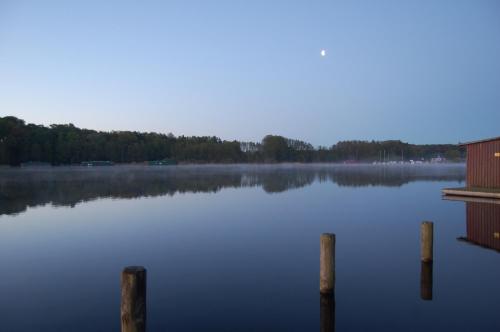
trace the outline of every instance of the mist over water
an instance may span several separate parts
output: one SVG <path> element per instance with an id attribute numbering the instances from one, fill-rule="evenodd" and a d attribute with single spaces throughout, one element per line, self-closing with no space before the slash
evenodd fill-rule
<path id="1" fill-rule="evenodd" d="M 393 165 L 387 166 L 365 165 L 299 164 L 280 164 L 278 165 L 201 165 L 156 167 L 138 166 L 90 167 L 44 167 L 0 169 L 0 194 L 4 203 L 0 208 L 0 214 L 10 214 L 24 212 L 26 208 L 50 203 L 55 206 L 74 206 L 79 203 L 101 198 L 137 198 L 141 197 L 170 196 L 180 193 L 215 193 L 226 188 L 260 187 L 267 193 L 278 193 L 311 185 L 315 182 L 327 182 L 342 186 L 355 187 L 374 186 L 398 187 L 414 181 L 464 181 L 465 169 L 463 164 L 437 165 Z"/>
<path id="2" fill-rule="evenodd" d="M 500 229 L 499 221 L 486 219 L 500 209 L 499 204 L 453 202 L 442 200 L 441 188 L 464 186 L 464 165 L 375 166 L 371 165 L 227 165 L 148 167 L 138 166 L 0 169 L 0 262 L 3 267 L 0 279 L 0 310 L 3 331 L 119 331 L 120 273 L 124 266 L 143 265 L 148 269 L 147 298 L 149 331 L 305 331 L 321 329 L 331 331 L 495 331 L 499 329 L 500 286 L 499 242 L 492 235 Z M 332 298 L 319 295 L 319 235 L 325 232 L 336 233 L 336 291 Z M 425 220 L 434 221 L 434 263 L 425 265 L 420 262 L 420 223 Z"/>

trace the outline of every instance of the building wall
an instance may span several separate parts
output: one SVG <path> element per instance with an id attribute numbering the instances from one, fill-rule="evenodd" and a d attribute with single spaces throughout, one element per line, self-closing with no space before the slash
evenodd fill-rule
<path id="1" fill-rule="evenodd" d="M 473 187 L 500 188 L 500 157 L 495 157 L 495 153 L 500 153 L 500 140 L 478 143 L 467 145 L 467 186 Z"/>
<path id="2" fill-rule="evenodd" d="M 500 204 L 481 203 L 471 202 L 466 202 L 466 226 L 467 240 L 480 245 L 500 251 Z"/>

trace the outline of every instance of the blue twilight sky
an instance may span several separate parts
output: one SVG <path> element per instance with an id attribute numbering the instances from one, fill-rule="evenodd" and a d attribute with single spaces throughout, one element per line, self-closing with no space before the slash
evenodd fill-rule
<path id="1" fill-rule="evenodd" d="M 344 139 L 399 139 L 415 143 L 451 143 L 500 135 L 500 0 L 334 1 L 237 1 L 38 1 L 0 0 L 0 115 L 14 115 L 32 123 L 71 123 L 81 127 L 105 130 L 127 130 L 171 132 L 177 135 L 216 135 L 224 139 L 257 140 L 270 133 L 306 140 L 316 145 L 328 145 Z M 327 49 L 326 57 L 320 57 L 320 49 Z"/>

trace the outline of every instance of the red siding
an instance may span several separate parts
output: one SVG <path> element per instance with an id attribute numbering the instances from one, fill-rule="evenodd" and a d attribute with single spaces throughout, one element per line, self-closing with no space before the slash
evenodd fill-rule
<path id="1" fill-rule="evenodd" d="M 466 223 L 467 240 L 486 247 L 498 250 L 500 251 L 500 204 L 495 204 L 471 202 L 466 202 Z"/>
<path id="2" fill-rule="evenodd" d="M 477 143 L 467 145 L 467 186 L 472 187 L 495 188 L 500 188 L 500 157 L 495 157 L 495 153 L 500 152 L 500 138 L 499 140 Z"/>

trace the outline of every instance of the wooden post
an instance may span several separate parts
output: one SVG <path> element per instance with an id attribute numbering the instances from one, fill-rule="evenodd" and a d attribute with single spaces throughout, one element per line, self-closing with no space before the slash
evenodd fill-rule
<path id="1" fill-rule="evenodd" d="M 335 234 L 325 233 L 320 236 L 320 293 L 324 294 L 328 294 L 333 293 L 335 286 L 335 240 L 336 242 Z"/>
<path id="2" fill-rule="evenodd" d="M 320 332 L 335 332 L 335 298 L 333 293 L 328 294 L 320 294 Z"/>
<path id="3" fill-rule="evenodd" d="M 421 223 L 421 262 L 429 262 L 433 261 L 433 222 L 427 221 Z"/>
<path id="4" fill-rule="evenodd" d="M 121 275 L 121 332 L 146 332 L 146 270 L 144 267 L 136 266 L 131 266 L 124 269 Z"/>
<path id="5" fill-rule="evenodd" d="M 421 298 L 424 300 L 432 300 L 433 294 L 433 262 L 431 261 L 429 262 L 421 262 Z"/>

